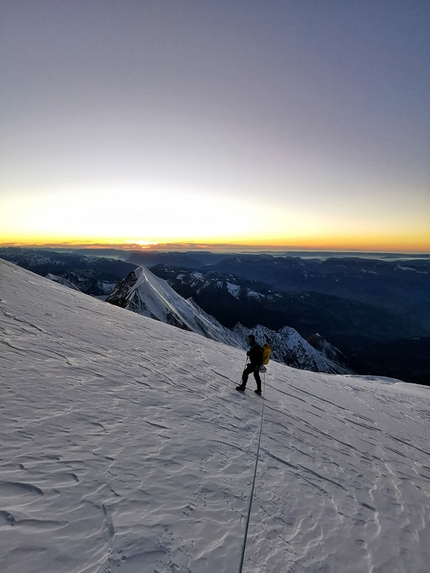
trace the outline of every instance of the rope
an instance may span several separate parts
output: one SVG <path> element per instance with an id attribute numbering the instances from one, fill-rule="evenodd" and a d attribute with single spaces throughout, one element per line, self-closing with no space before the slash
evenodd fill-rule
<path id="1" fill-rule="evenodd" d="M 261 414 L 261 418 L 258 441 L 256 457 L 254 472 L 249 502 L 248 510 L 243 541 L 241 555 L 240 563 L 238 573 L 242 573 L 247 539 L 251 513 L 252 508 L 252 504 L 256 479 L 261 439 L 263 422 L 264 408 L 264 398 L 263 401 Z M 263 379 L 263 387 L 264 391 L 263 394 L 265 394 L 265 372 L 264 370 Z"/>

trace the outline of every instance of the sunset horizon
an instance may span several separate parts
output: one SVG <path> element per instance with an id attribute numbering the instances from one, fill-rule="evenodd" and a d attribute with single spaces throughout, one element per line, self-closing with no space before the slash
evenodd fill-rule
<path id="1" fill-rule="evenodd" d="M 429 39 L 430 4 L 384 3 L 294 2 L 235 3 L 225 0 L 201 3 L 132 2 L 118 3 L 111 0 L 57 4 L 54 10 L 50 0 L 29 3 L 4 2 L 0 7 L 0 24 L 4 65 L 0 110 L 3 125 L 0 179 L 0 246 L 87 245 L 165 245 L 209 245 L 216 249 L 243 248 L 281 250 L 334 250 L 430 252 L 430 75 L 430 46 Z"/>
<path id="2" fill-rule="evenodd" d="M 143 242 L 127 240 L 123 242 L 115 241 L 97 241 L 72 240 L 68 241 L 6 241 L 0 242 L 0 248 L 19 248 L 73 250 L 81 249 L 102 250 L 107 249 L 127 251 L 200 251 L 227 252 L 271 252 L 275 253 L 290 252 L 320 252 L 374 254 L 387 254 L 430 255 L 430 246 L 426 245 L 397 243 L 390 246 L 386 244 L 366 245 L 322 243 L 299 243 L 295 244 L 287 243 L 251 242 L 234 242 L 222 241 L 216 242 L 194 241 L 166 242 Z"/>

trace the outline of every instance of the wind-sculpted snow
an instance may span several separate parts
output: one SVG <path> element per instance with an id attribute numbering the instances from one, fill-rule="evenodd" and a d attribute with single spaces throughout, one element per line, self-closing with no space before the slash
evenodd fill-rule
<path id="1" fill-rule="evenodd" d="M 0 560 L 2 573 L 228 573 L 237 571 L 255 459 L 263 400 L 252 393 L 252 380 L 244 396 L 234 390 L 244 364 L 245 352 L 95 300 L 0 260 L 0 316 L 2 364 L 0 390 Z M 265 403 L 260 457 L 244 567 L 247 573 L 427 573 L 430 556 L 430 389 L 389 380 L 311 373 L 270 362 L 263 391 Z"/>

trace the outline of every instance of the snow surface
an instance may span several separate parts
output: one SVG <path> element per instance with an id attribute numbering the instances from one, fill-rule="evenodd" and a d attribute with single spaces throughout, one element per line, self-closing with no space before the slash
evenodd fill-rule
<path id="1" fill-rule="evenodd" d="M 244 563 L 244 572 L 303 573 L 426 573 L 430 559 L 430 389 L 385 379 L 312 373 L 270 362 L 262 399 L 253 393 L 253 380 L 244 396 L 234 390 L 244 364 L 244 352 L 99 301 L 0 260 L 0 315 L 2 367 L 0 385 L 0 566 L 2 573 L 214 573 L 238 572 L 263 403 L 264 418 L 255 494 Z"/>

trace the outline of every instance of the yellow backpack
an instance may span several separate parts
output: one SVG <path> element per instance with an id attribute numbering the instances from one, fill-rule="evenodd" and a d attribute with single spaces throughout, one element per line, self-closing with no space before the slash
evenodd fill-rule
<path id="1" fill-rule="evenodd" d="M 270 345 L 267 343 L 265 343 L 262 347 L 262 359 L 261 364 L 263 365 L 267 365 L 270 359 L 271 349 Z"/>

